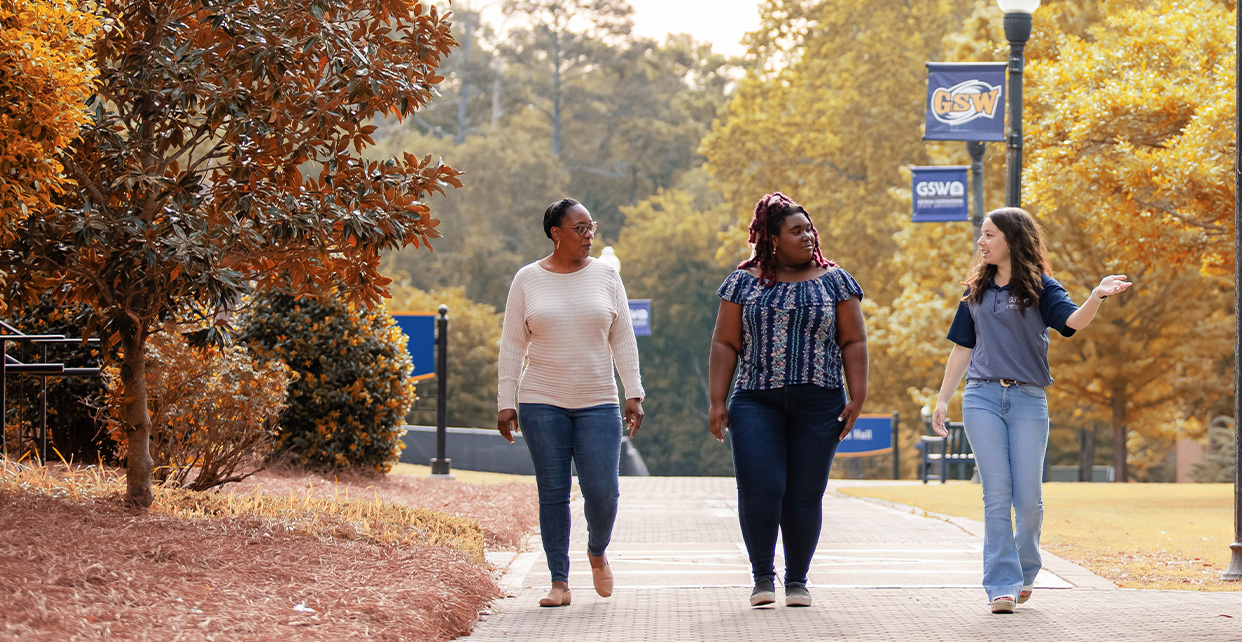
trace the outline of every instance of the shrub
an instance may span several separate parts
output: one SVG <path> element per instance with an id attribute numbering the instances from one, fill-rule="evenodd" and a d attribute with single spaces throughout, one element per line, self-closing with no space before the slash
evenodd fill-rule
<path id="1" fill-rule="evenodd" d="M 331 294 L 315 299 L 297 299 L 284 294 L 268 294 L 255 298 L 238 320 L 239 341 L 246 343 L 256 355 L 284 360 L 301 378 L 290 387 L 288 409 L 280 423 L 278 448 L 290 454 L 295 462 L 341 469 L 364 468 L 387 473 L 402 451 L 403 420 L 415 399 L 414 384 L 409 378 L 413 366 L 406 348 L 406 337 L 383 308 L 373 310 L 357 307 Z"/>
<path id="2" fill-rule="evenodd" d="M 428 292 L 408 285 L 396 285 L 391 288 L 392 298 L 385 302 L 385 307 L 392 312 L 436 311 L 441 304 L 448 305 L 448 402 L 447 421 L 450 426 L 488 428 L 494 425 L 496 417 L 497 366 L 499 340 L 503 316 L 490 305 L 475 302 L 466 297 L 464 288 L 457 287 Z M 426 384 L 408 418 L 412 424 L 436 425 L 436 382 L 431 378 Z"/>
<path id="3" fill-rule="evenodd" d="M 111 463 L 115 446 L 107 431 L 95 418 L 96 410 L 104 404 L 104 385 L 99 377 L 48 377 L 47 382 L 47 424 L 49 436 L 49 458 L 55 460 L 52 448 L 66 459 L 84 463 Z M 6 445 L 9 455 L 16 458 L 38 451 L 37 439 L 39 403 L 39 377 L 11 374 L 4 381 L 6 397 Z M 56 305 L 46 295 L 22 307 L 12 306 L 8 322 L 25 334 L 59 334 L 75 338 L 83 337 L 85 307 L 77 304 Z M 71 368 L 100 367 L 105 359 L 104 351 L 98 345 L 46 345 L 48 362 L 62 363 Z M 40 362 L 39 348 L 10 342 L 7 353 L 25 363 Z"/>
<path id="4" fill-rule="evenodd" d="M 193 349 L 176 327 L 170 326 L 147 341 L 147 381 L 152 428 L 150 450 L 156 466 L 153 479 L 194 490 L 204 490 L 226 483 L 239 481 L 259 471 L 277 443 L 276 426 L 285 407 L 288 385 L 295 375 L 282 361 L 269 359 L 259 363 L 245 347 Z M 126 423 L 122 420 L 121 385 L 118 365 L 112 365 L 104 371 L 109 400 L 108 427 L 121 455 L 126 451 Z"/>

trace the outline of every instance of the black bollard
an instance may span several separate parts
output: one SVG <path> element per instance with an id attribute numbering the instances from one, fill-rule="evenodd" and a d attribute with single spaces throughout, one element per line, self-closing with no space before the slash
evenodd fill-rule
<path id="1" fill-rule="evenodd" d="M 448 307 L 440 304 L 438 311 L 436 341 L 437 352 L 435 377 L 437 382 L 437 414 L 436 457 L 431 460 L 431 475 L 436 476 L 451 476 L 451 459 L 446 457 L 447 399 L 447 349 Z"/>

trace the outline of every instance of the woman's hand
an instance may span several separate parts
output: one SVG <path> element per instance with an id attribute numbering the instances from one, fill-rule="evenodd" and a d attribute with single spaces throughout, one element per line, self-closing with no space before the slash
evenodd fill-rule
<path id="1" fill-rule="evenodd" d="M 518 421 L 517 413 L 515 409 L 505 409 L 498 412 L 498 431 L 510 444 L 515 442 L 511 432 L 520 432 Z"/>
<path id="2" fill-rule="evenodd" d="M 1109 275 L 1104 277 L 1098 286 L 1093 290 L 1093 294 L 1098 297 L 1105 297 L 1120 293 L 1130 287 L 1132 283 L 1126 281 L 1126 275 Z"/>
<path id="3" fill-rule="evenodd" d="M 711 403 L 709 411 L 709 428 L 713 436 L 720 442 L 724 442 L 723 432 L 728 429 L 728 422 L 729 422 L 727 405 L 723 403 Z"/>
<path id="4" fill-rule="evenodd" d="M 946 403 L 938 401 L 932 416 L 932 425 L 933 429 L 940 437 L 948 437 L 948 431 L 945 425 L 946 423 L 948 411 Z"/>
<path id="5" fill-rule="evenodd" d="M 856 420 L 861 414 L 862 407 L 866 399 L 860 399 L 856 398 L 850 400 L 845 406 L 841 414 L 837 420 L 845 423 L 840 435 L 839 440 L 843 441 L 852 429 Z"/>
<path id="6" fill-rule="evenodd" d="M 644 417 L 644 412 L 639 398 L 631 398 L 626 400 L 625 411 L 626 422 L 629 427 L 629 438 L 633 439 L 639 430 Z"/>

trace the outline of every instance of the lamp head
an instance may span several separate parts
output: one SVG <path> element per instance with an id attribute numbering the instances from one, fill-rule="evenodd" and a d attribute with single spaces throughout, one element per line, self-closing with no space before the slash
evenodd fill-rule
<path id="1" fill-rule="evenodd" d="M 606 264 L 611 266 L 619 272 L 620 272 L 620 259 L 616 256 L 614 248 L 611 246 L 605 246 L 602 251 L 599 260 Z"/>
<path id="2" fill-rule="evenodd" d="M 1040 6 L 1040 0 L 997 0 L 997 4 L 1005 14 L 1016 13 L 1032 14 Z"/>

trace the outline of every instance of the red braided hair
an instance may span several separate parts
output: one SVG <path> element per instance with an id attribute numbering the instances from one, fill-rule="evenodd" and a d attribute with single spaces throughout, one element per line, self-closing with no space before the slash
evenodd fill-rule
<path id="1" fill-rule="evenodd" d="M 748 243 L 752 246 L 753 254 L 750 258 L 738 265 L 736 269 L 745 269 L 756 266 L 760 267 L 760 282 L 763 287 L 772 287 L 776 284 L 775 265 L 775 240 L 779 235 L 785 219 L 794 214 L 802 214 L 810 221 L 809 213 L 800 205 L 778 191 L 764 196 L 757 202 L 752 220 L 749 225 L 749 234 Z M 812 263 L 819 267 L 836 267 L 835 263 L 824 258 L 821 252 L 818 231 L 812 222 L 810 227 L 814 241 Z"/>

